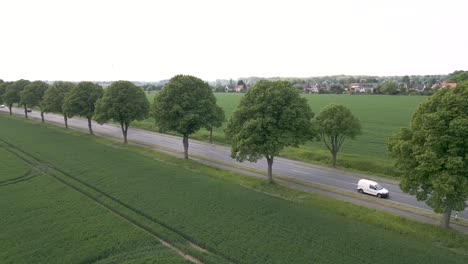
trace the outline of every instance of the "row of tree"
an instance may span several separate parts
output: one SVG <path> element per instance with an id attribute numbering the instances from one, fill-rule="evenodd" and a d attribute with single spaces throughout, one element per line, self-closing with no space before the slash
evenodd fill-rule
<path id="1" fill-rule="evenodd" d="M 177 75 L 171 79 L 157 95 L 151 107 L 141 88 L 128 81 L 113 82 L 105 91 L 98 85 L 88 82 L 83 82 L 76 85 L 64 82 L 57 82 L 48 87 L 45 83 L 20 81 L 0 85 L 1 99 L 10 107 L 15 103 L 23 104 L 27 118 L 27 107 L 40 106 L 41 112 L 54 112 L 62 114 L 66 119 L 76 114 L 88 118 L 91 133 L 91 117 L 101 124 L 111 120 L 120 123 L 126 144 L 128 128 L 132 120 L 140 120 L 152 115 L 161 131 L 175 131 L 183 136 L 184 157 L 188 158 L 189 135 L 202 128 L 210 128 L 220 126 L 225 118 L 221 108 L 217 106 L 213 91 L 207 83 L 193 76 Z M 468 196 L 468 98 L 468 81 L 459 83 L 455 89 L 441 89 L 420 105 L 413 116 L 410 128 L 403 129 L 389 140 L 388 149 L 402 175 L 400 186 L 402 190 L 416 196 L 418 200 L 424 201 L 438 213 L 443 213 L 442 226 L 448 227 L 451 210 L 464 210 Z M 227 124 L 225 132 L 232 145 L 231 156 L 239 161 L 247 160 L 253 162 L 265 156 L 268 164 L 268 180 L 272 182 L 272 169 L 274 158 L 278 156 L 281 150 L 289 146 L 297 146 L 309 140 L 321 138 L 331 153 L 335 166 L 337 153 L 346 138 L 352 138 L 361 133 L 360 123 L 346 107 L 338 105 L 329 105 L 315 117 L 307 102 L 289 81 L 271 81 L 263 80 L 258 82 L 248 90 Z"/>
<path id="2" fill-rule="evenodd" d="M 202 128 L 210 129 L 210 141 L 212 141 L 212 128 L 221 126 L 225 118 L 223 110 L 216 104 L 216 100 L 210 87 L 206 82 L 192 76 L 177 75 L 168 82 L 165 87 L 154 99 L 152 106 L 147 99 L 142 88 L 128 81 L 118 81 L 114 82 L 104 90 L 100 85 L 90 82 L 75 83 L 58 81 L 50 85 L 41 81 L 32 82 L 25 80 L 20 80 L 13 82 L 0 83 L 0 102 L 4 102 L 8 106 L 11 116 L 13 104 L 23 105 L 25 117 L 28 118 L 28 108 L 39 107 L 43 123 L 44 121 L 44 113 L 58 113 L 64 117 L 65 127 L 68 128 L 68 119 L 74 116 L 80 116 L 88 119 L 89 132 L 93 135 L 92 124 L 93 119 L 101 125 L 111 120 L 120 125 L 124 139 L 124 144 L 128 142 L 127 137 L 128 129 L 132 121 L 145 119 L 150 116 L 154 117 L 158 126 L 161 131 L 174 131 L 182 135 L 185 153 L 185 158 L 188 158 L 188 136 Z"/>
<path id="3" fill-rule="evenodd" d="M 110 120 L 119 124 L 126 144 L 128 129 L 132 121 L 153 117 L 160 131 L 173 131 L 183 136 L 184 157 L 188 158 L 189 136 L 202 128 L 210 129 L 210 142 L 212 142 L 212 128 L 221 126 L 225 119 L 224 112 L 216 103 L 216 99 L 210 86 L 200 79 L 192 76 L 177 75 L 171 79 L 156 96 L 152 105 L 148 101 L 142 88 L 127 81 L 114 82 L 104 90 L 100 85 L 90 82 L 81 82 L 77 84 L 59 81 L 50 85 L 41 81 L 31 82 L 24 80 L 2 84 L 0 90 L 1 100 L 7 104 L 10 110 L 15 103 L 23 106 L 28 119 L 28 108 L 39 107 L 43 123 L 45 112 L 59 113 L 64 117 L 65 127 L 68 128 L 68 119 L 79 115 L 87 119 L 90 133 L 93 134 L 92 119 L 102 125 Z M 345 138 L 352 138 L 361 133 L 360 121 L 352 115 L 348 108 L 340 105 L 331 105 L 324 109 L 315 119 L 315 129 L 312 119 L 314 115 L 306 101 L 289 81 L 268 81 L 264 80 L 256 83 L 245 96 L 229 121 L 225 130 L 227 137 L 232 143 L 232 157 L 240 161 L 246 160 L 255 161 L 262 156 L 268 160 L 268 177 L 271 182 L 273 158 L 286 146 L 298 146 L 306 141 L 321 138 L 332 154 L 332 165 L 336 167 L 336 157 Z"/>

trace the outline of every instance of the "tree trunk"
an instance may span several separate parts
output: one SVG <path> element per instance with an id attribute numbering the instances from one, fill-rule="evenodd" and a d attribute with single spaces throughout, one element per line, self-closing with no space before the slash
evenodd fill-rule
<path id="1" fill-rule="evenodd" d="M 12 106 L 8 106 L 9 110 L 10 116 L 12 115 Z"/>
<path id="2" fill-rule="evenodd" d="M 188 141 L 189 139 L 188 135 L 183 135 L 183 139 L 184 153 L 184 159 L 188 159 L 188 151 L 189 143 Z"/>
<path id="3" fill-rule="evenodd" d="M 27 107 L 25 104 L 24 107 L 25 118 L 28 119 L 28 116 Z"/>
<path id="4" fill-rule="evenodd" d="M 267 161 L 268 165 L 268 180 L 269 182 L 273 182 L 272 173 L 273 157 L 266 156 Z"/>
<path id="5" fill-rule="evenodd" d="M 126 122 L 121 122 L 121 128 L 123 133 L 124 139 L 124 144 L 127 144 L 128 143 L 127 139 L 127 135 L 129 124 Z"/>
<path id="6" fill-rule="evenodd" d="M 450 208 L 448 209 L 447 209 L 445 213 L 442 216 L 441 223 L 441 227 L 444 228 L 448 228 L 449 226 L 450 220 L 452 209 Z"/>
<path id="7" fill-rule="evenodd" d="M 210 132 L 209 139 L 209 143 L 212 144 L 213 142 L 212 133 L 213 135 L 213 126 L 210 126 Z"/>
<path id="8" fill-rule="evenodd" d="M 41 111 L 41 119 L 43 124 L 45 122 L 44 117 L 44 113 L 45 112 Z"/>
<path id="9" fill-rule="evenodd" d="M 88 126 L 90 133 L 90 134 L 94 135 L 92 128 L 92 123 L 91 118 L 87 118 L 88 120 Z"/>
<path id="10" fill-rule="evenodd" d="M 332 152 L 332 165 L 335 169 L 336 166 L 336 162 L 337 154 L 336 152 Z"/>
<path id="11" fill-rule="evenodd" d="M 68 130 L 68 119 L 67 115 L 64 115 L 64 118 L 65 126 Z"/>

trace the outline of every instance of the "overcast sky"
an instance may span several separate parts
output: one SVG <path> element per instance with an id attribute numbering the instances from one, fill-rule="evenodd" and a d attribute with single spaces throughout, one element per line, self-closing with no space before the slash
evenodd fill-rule
<path id="1" fill-rule="evenodd" d="M 0 0 L 0 79 L 57 80 L 79 81 L 84 80 L 129 80 L 153 81 L 170 78 L 176 74 L 190 74 L 206 80 L 224 79 L 254 76 L 269 77 L 304 77 L 343 74 L 352 75 L 406 75 L 447 74 L 456 70 L 468 70 L 468 0 L 454 0 L 294 0 L 277 1 L 243 0 L 228 1 L 218 0 L 123 1 L 85 0 L 69 1 L 35 0 Z"/>

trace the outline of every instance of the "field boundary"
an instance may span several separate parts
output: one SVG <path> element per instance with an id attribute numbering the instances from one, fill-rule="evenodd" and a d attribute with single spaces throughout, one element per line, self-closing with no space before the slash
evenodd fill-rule
<path id="1" fill-rule="evenodd" d="M 45 175 L 52 177 L 59 182 L 90 199 L 95 203 L 127 222 L 158 240 L 161 244 L 173 250 L 179 255 L 185 259 L 194 263 L 200 264 L 204 263 L 200 259 L 206 258 L 217 261 L 215 263 L 233 263 L 225 257 L 218 254 L 213 253 L 197 244 L 184 235 L 154 218 L 130 206 L 87 183 L 57 168 L 45 163 L 36 157 L 1 139 L 0 140 L 8 146 L 7 151 L 14 155 L 32 168 Z M 165 238 L 161 238 L 155 229 L 164 234 Z"/>

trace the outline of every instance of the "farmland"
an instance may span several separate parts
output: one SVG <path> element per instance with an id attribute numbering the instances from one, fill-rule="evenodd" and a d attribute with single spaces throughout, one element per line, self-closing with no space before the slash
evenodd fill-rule
<path id="1" fill-rule="evenodd" d="M 392 163 L 388 156 L 385 145 L 388 137 L 397 132 L 399 128 L 408 126 L 412 115 L 418 104 L 428 97 L 420 96 L 360 96 L 338 95 L 317 95 L 308 94 L 304 95 L 312 109 L 316 114 L 327 105 L 331 103 L 341 104 L 349 108 L 355 116 L 360 119 L 364 133 L 355 140 L 346 140 L 338 155 L 338 161 L 337 166 L 344 168 L 382 175 L 395 176 Z M 289 148 L 282 152 L 282 156 L 305 161 L 329 165 L 331 158 L 328 151 L 321 141 L 308 143 L 298 148 Z M 215 93 L 218 104 L 225 110 L 227 120 L 235 110 L 243 94 L 231 93 Z M 153 130 L 157 130 L 153 119 L 150 118 L 141 122 L 134 122 L 137 127 Z M 227 144 L 224 137 L 223 128 L 215 128 L 213 136 L 216 143 Z M 201 130 L 191 137 L 207 141 L 209 133 L 205 130 Z M 152 103 L 155 93 L 149 93 L 148 98 Z"/>
<path id="2" fill-rule="evenodd" d="M 44 263 L 83 262 L 136 262 L 183 263 L 183 259 L 157 241 L 154 236 L 160 237 L 181 249 L 208 263 L 359 263 L 378 258 L 380 263 L 466 263 L 468 257 L 466 236 L 360 207 L 313 195 L 290 190 L 279 185 L 268 185 L 257 179 L 244 179 L 241 175 L 116 143 L 56 127 L 10 117 L 0 113 L 0 140 L 1 173 L 0 197 L 1 225 L 5 231 L 0 234 L 1 258 L 14 263 L 40 262 Z M 189 243 L 195 244 L 207 250 L 197 252 Z"/>

